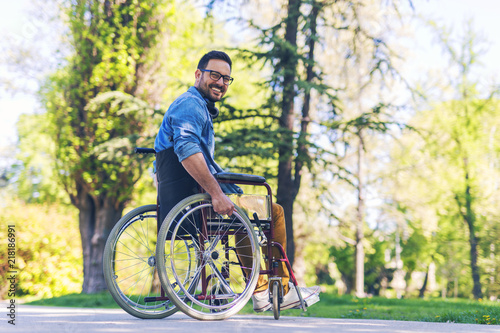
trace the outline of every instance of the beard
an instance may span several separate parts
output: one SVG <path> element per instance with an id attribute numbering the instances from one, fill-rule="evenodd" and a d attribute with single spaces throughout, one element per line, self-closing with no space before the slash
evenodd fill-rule
<path id="1" fill-rule="evenodd" d="M 224 86 L 219 85 L 215 83 L 209 84 L 205 81 L 203 80 L 200 84 L 198 88 L 198 89 L 202 94 L 203 96 L 212 102 L 217 102 L 221 100 L 221 99 L 224 95 L 226 91 L 226 87 Z"/>

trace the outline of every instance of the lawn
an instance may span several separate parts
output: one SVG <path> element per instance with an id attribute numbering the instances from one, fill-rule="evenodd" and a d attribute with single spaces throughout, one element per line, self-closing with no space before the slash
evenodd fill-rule
<path id="1" fill-rule="evenodd" d="M 412 321 L 470 323 L 498 325 L 500 320 L 500 303 L 487 301 L 475 301 L 463 299 L 391 299 L 376 297 L 362 299 L 349 296 L 340 296 L 329 293 L 322 293 L 320 302 L 309 308 L 306 313 L 299 310 L 286 310 L 281 312 L 281 316 L 299 316 L 333 318 L 364 319 L 378 319 Z M 48 299 L 42 299 L 24 303 L 33 305 L 79 307 L 104 308 L 119 308 L 108 293 L 94 295 L 74 294 Z M 245 314 L 255 314 L 250 301 L 240 313 Z M 272 315 L 271 311 L 261 315 Z"/>

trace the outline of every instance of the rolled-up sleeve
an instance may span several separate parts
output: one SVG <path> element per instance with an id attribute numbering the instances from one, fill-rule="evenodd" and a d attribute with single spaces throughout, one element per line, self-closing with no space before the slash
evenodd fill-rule
<path id="1" fill-rule="evenodd" d="M 181 162 L 188 157 L 194 154 L 201 152 L 201 140 L 203 127 L 206 121 L 202 106 L 195 100 L 187 98 L 185 99 L 169 112 L 168 119 L 173 129 L 174 150 L 180 161 Z"/>

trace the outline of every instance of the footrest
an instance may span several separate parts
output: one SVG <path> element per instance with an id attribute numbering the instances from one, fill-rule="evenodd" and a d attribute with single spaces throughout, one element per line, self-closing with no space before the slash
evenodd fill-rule
<path id="1" fill-rule="evenodd" d="M 296 287 L 295 289 L 298 295 L 300 302 L 300 307 L 298 305 L 297 308 L 303 308 L 302 309 L 305 313 L 307 310 L 307 305 L 301 293 L 300 288 Z"/>
<path id="2" fill-rule="evenodd" d="M 264 177 L 255 175 L 246 174 L 232 173 L 222 172 L 214 175 L 217 180 L 232 181 L 239 182 L 237 181 L 259 184 L 265 183 L 266 181 Z"/>

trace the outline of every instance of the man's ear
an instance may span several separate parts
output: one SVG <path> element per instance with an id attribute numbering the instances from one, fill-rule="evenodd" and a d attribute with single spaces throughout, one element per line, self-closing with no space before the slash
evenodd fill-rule
<path id="1" fill-rule="evenodd" d="M 198 69 L 196 69 L 195 74 L 195 79 L 198 80 L 199 80 L 202 74 L 202 71 Z"/>

